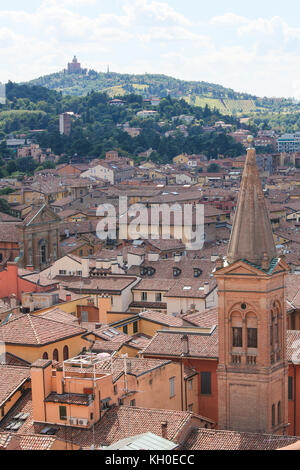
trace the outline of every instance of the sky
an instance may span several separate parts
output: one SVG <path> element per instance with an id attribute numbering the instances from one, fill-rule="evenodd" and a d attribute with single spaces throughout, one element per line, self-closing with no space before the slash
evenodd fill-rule
<path id="1" fill-rule="evenodd" d="M 28 0 L 0 0 L 0 81 L 4 83 L 10 80 L 18 82 L 25 81 L 62 70 L 67 67 L 67 63 L 76 55 L 84 68 L 106 71 L 108 64 L 111 71 L 122 73 L 160 73 L 186 80 L 204 81 L 219 84 L 241 92 L 246 92 L 261 96 L 295 97 L 300 100 L 300 0 L 253 0 L 249 2 L 234 0 Z"/>

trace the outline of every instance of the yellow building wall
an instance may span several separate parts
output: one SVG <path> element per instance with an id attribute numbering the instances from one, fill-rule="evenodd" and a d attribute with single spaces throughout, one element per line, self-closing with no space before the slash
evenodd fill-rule
<path id="1" fill-rule="evenodd" d="M 87 296 L 74 300 L 58 304 L 44 309 L 40 310 L 34 312 L 35 315 L 39 315 L 47 312 L 48 311 L 55 309 L 53 308 L 58 308 L 66 313 L 73 314 L 76 318 L 77 309 L 77 305 L 81 305 L 83 306 L 88 305 L 88 300 L 92 297 L 88 296 Z"/>
<path id="2" fill-rule="evenodd" d="M 161 367 L 135 379 L 133 386 L 135 387 L 136 393 L 131 395 L 124 400 L 124 405 L 129 405 L 134 398 L 136 402 L 135 406 L 145 408 L 165 409 L 174 410 L 181 410 L 181 368 L 179 363 L 173 362 L 163 367 Z M 175 393 L 173 397 L 170 397 L 170 384 L 169 380 L 173 377 L 175 377 L 174 389 Z"/>
<path id="3" fill-rule="evenodd" d="M 3 414 L 3 418 L 0 414 L 0 422 L 7 414 L 10 410 L 16 403 L 21 397 L 23 395 L 19 389 L 5 404 L 3 408 L 4 416 Z M 28 380 L 23 386 L 24 390 L 26 390 L 30 388 L 31 386 L 30 380 Z"/>
<path id="4" fill-rule="evenodd" d="M 2 353 L 5 351 L 15 355 L 31 363 L 35 362 L 37 359 L 41 359 L 46 351 L 47 352 L 49 360 L 52 360 L 54 350 L 57 349 L 59 356 L 59 361 L 63 361 L 63 348 L 67 345 L 69 349 L 69 357 L 73 357 L 79 355 L 84 347 L 89 349 L 90 343 L 82 338 L 80 335 L 74 337 L 66 339 L 65 340 L 43 346 L 32 346 L 16 345 L 6 344 L 0 345 L 0 352 Z"/>

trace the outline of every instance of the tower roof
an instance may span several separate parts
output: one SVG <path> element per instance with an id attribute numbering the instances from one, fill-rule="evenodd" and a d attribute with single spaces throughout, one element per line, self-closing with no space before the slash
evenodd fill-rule
<path id="1" fill-rule="evenodd" d="M 276 251 L 271 224 L 263 192 L 262 186 L 256 161 L 256 152 L 254 148 L 248 148 L 247 154 L 236 212 L 232 229 L 227 256 L 229 263 L 244 259 L 259 266 L 269 264 L 276 255 Z"/>

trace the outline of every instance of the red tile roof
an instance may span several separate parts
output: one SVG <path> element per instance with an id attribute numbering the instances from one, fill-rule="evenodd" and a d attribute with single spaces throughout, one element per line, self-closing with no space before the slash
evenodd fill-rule
<path id="1" fill-rule="evenodd" d="M 84 334 L 86 330 L 78 326 L 46 319 L 37 315 L 27 314 L 21 314 L 15 316 L 6 323 L 0 327 L 0 340 L 9 344 L 38 345 L 42 345 L 55 342 L 70 337 Z"/>
<path id="2" fill-rule="evenodd" d="M 267 450 L 275 450 L 298 441 L 300 437 L 283 436 L 271 434 L 242 433 L 234 431 L 213 430 L 201 429 L 194 429 L 185 443 L 182 447 L 185 450 Z"/>
<path id="3" fill-rule="evenodd" d="M 30 369 L 27 367 L 18 367 L 14 366 L 0 365 L 0 374 L 1 378 L 0 383 L 0 406 L 8 399 L 11 394 L 15 391 L 24 383 L 30 378 Z"/>
<path id="4" fill-rule="evenodd" d="M 177 357 L 182 355 L 182 345 L 181 338 L 185 335 L 187 335 L 189 340 L 189 357 L 204 358 L 218 358 L 218 329 L 216 328 L 209 334 L 203 333 L 190 333 L 183 329 L 179 331 L 165 330 L 167 331 L 158 331 L 149 344 L 143 351 L 144 356 L 156 356 Z"/>
<path id="5" fill-rule="evenodd" d="M 287 360 L 296 364 L 300 364 L 300 330 L 288 330 L 287 333 Z"/>
<path id="6" fill-rule="evenodd" d="M 210 328 L 218 324 L 218 309 L 216 308 L 212 308 L 201 312 L 196 312 L 192 314 L 188 314 L 183 316 L 182 318 L 184 321 L 196 326 L 207 328 Z"/>

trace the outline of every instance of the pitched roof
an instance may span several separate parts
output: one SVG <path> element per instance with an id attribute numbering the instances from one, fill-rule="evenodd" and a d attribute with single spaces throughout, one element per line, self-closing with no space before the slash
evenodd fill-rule
<path id="1" fill-rule="evenodd" d="M 182 344 L 181 340 L 184 335 L 188 335 L 189 347 L 189 355 L 186 357 L 209 358 L 218 358 L 218 328 L 211 329 L 207 329 L 207 332 L 189 332 L 183 328 L 182 330 L 178 330 L 176 331 L 172 330 L 158 331 L 149 344 L 143 351 L 143 355 L 150 355 L 172 357 L 179 357 L 182 353 Z"/>
<path id="2" fill-rule="evenodd" d="M 45 319 L 52 320 L 63 323 L 72 324 L 78 324 L 78 318 L 75 316 L 71 314 L 65 312 L 57 307 L 54 307 L 54 308 L 45 312 L 41 314 L 39 314 L 40 317 Z"/>
<path id="3" fill-rule="evenodd" d="M 37 346 L 54 342 L 70 337 L 86 333 L 86 330 L 78 326 L 59 322 L 43 318 L 37 315 L 27 314 L 21 314 L 15 316 L 6 323 L 0 327 L 0 341 L 10 344 L 17 344 Z"/>
<path id="4" fill-rule="evenodd" d="M 288 330 L 287 333 L 287 360 L 295 364 L 300 364 L 300 353 L 299 349 L 300 341 L 300 330 Z"/>
<path id="5" fill-rule="evenodd" d="M 212 308 L 201 312 L 196 312 L 191 314 L 187 314 L 181 317 L 184 321 L 196 326 L 204 328 L 212 328 L 213 326 L 218 324 L 218 309 L 216 308 Z"/>
<path id="6" fill-rule="evenodd" d="M 6 352 L 0 355 L 0 365 L 14 366 L 25 367 L 30 367 L 30 363 L 19 357 L 12 354 L 8 352 Z"/>
<path id="7" fill-rule="evenodd" d="M 181 447 L 185 450 L 267 450 L 275 450 L 298 441 L 300 437 L 285 436 L 270 434 L 245 433 L 233 431 L 213 430 L 201 429 L 193 429 L 185 444 Z"/>
<path id="8" fill-rule="evenodd" d="M 231 236 L 228 249 L 228 259 L 230 263 L 243 259 L 260 266 L 265 254 L 269 262 L 276 257 L 276 251 L 271 224 L 263 192 L 262 186 L 256 161 L 256 154 L 255 149 L 251 148 L 247 152 L 247 157 L 244 170 Z"/>
<path id="9" fill-rule="evenodd" d="M 0 242 L 7 242 L 18 243 L 19 241 L 19 235 L 18 226 L 22 226 L 22 222 L 0 222 Z"/>
<path id="10" fill-rule="evenodd" d="M 24 435 L 6 432 L 0 432 L 0 449 L 7 450 L 37 450 L 41 451 L 50 450 L 56 441 L 56 437 L 52 436 L 32 435 Z"/>
<path id="11" fill-rule="evenodd" d="M 20 367 L 4 365 L 0 365 L 0 374 L 1 378 L 0 383 L 0 405 L 6 401 L 13 392 L 17 389 L 26 381 L 30 379 L 30 369 L 27 367 Z"/>
<path id="12" fill-rule="evenodd" d="M 140 312 L 139 315 L 140 318 L 143 319 L 164 325 L 169 326 L 182 326 L 184 321 L 180 318 L 175 317 L 172 315 L 167 314 L 158 312 L 156 311 L 150 310 L 148 311 Z"/>
<path id="13" fill-rule="evenodd" d="M 85 448 L 91 448 L 94 440 L 96 449 L 103 446 L 108 446 L 131 435 L 142 434 L 146 432 L 151 432 L 157 435 L 162 435 L 161 422 L 167 422 L 167 439 L 179 443 L 182 438 L 182 429 L 192 423 L 196 416 L 189 412 L 131 407 L 110 408 L 103 417 L 94 427 L 94 439 L 93 438 L 93 429 L 78 429 L 62 426 L 58 426 L 58 430 L 56 437 L 81 446 Z M 45 425 L 34 424 L 33 428 L 37 434 Z M 199 425 L 201 419 L 199 416 Z"/>

